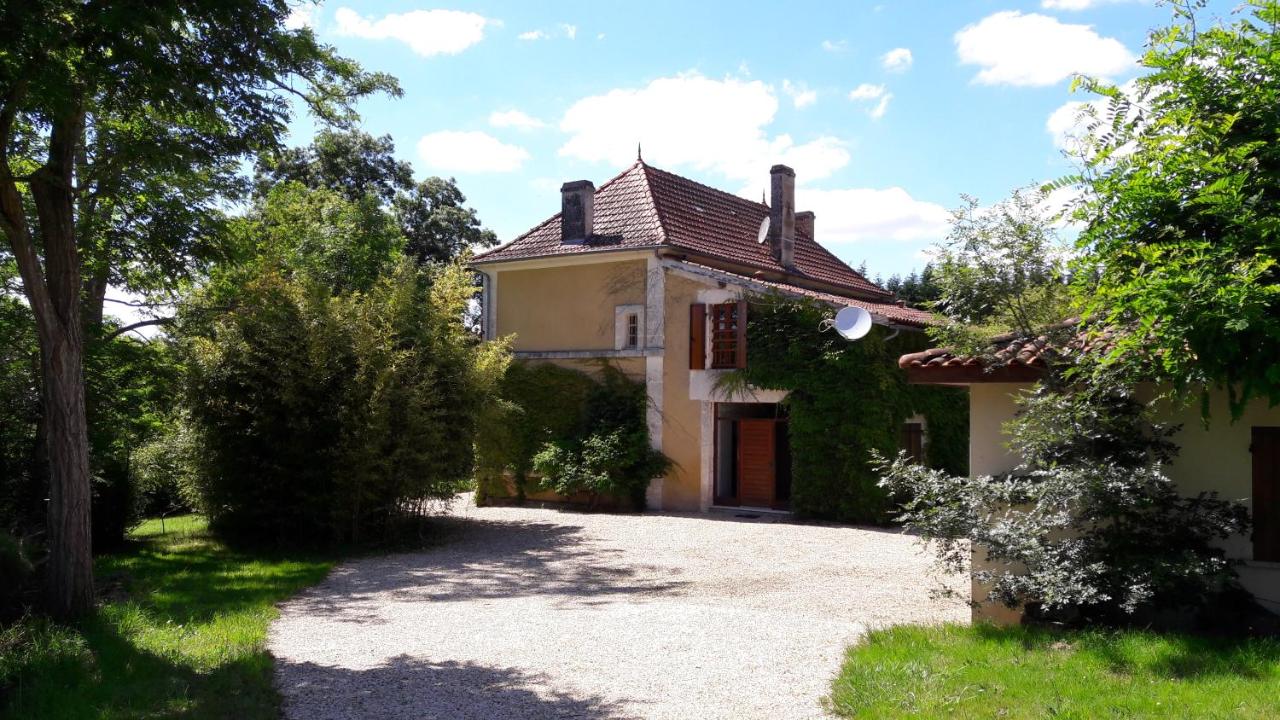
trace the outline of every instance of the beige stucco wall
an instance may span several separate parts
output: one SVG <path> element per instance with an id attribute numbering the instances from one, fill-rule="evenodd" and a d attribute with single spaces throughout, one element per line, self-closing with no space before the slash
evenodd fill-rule
<path id="1" fill-rule="evenodd" d="M 663 481 L 662 506 L 664 510 L 695 511 L 700 508 L 701 458 L 701 401 L 690 399 L 689 340 L 689 306 L 697 301 L 697 291 L 710 285 L 668 272 L 665 279 L 664 305 L 665 309 L 662 408 L 662 450 L 676 465 Z"/>
<path id="2" fill-rule="evenodd" d="M 1183 429 L 1172 439 L 1182 448 L 1179 455 L 1166 471 L 1184 494 L 1193 495 L 1203 491 L 1217 491 L 1221 497 L 1242 502 L 1251 509 L 1252 477 L 1251 428 L 1255 426 L 1280 426 L 1280 407 L 1268 408 L 1264 402 L 1251 403 L 1239 420 L 1232 422 L 1224 392 L 1213 392 L 1210 396 L 1210 421 L 1207 428 L 1201 419 L 1199 403 L 1182 404 L 1164 403 L 1157 406 L 1157 421 L 1181 424 Z M 970 441 L 970 469 L 974 476 L 1007 472 L 1018 464 L 1018 457 L 1010 451 L 1001 426 L 1013 417 L 1017 408 L 1013 397 L 1027 385 L 991 383 L 970 385 L 971 436 Z M 1229 556 L 1249 561 L 1239 568 L 1242 583 L 1263 603 L 1280 612 L 1280 564 L 1251 562 L 1252 544 L 1247 536 L 1236 536 L 1223 544 Z M 1016 620 L 1018 614 L 1001 607 L 984 606 L 975 612 L 975 617 L 1000 621 Z M 981 549 L 975 547 L 973 560 L 975 569 L 986 564 Z M 985 598 L 985 591 L 976 582 L 973 587 L 974 599 L 980 602 Z"/>
<path id="3" fill-rule="evenodd" d="M 494 270 L 496 297 L 494 317 L 496 336 L 516 335 L 514 350 L 521 351 L 612 350 L 615 345 L 615 306 L 645 303 L 645 260 L 620 261 L 530 269 Z"/>

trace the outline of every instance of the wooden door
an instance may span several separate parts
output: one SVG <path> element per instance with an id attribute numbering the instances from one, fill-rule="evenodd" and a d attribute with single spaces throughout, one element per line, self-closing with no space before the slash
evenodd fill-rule
<path id="1" fill-rule="evenodd" d="M 772 507 L 775 501 L 776 489 L 776 474 L 775 419 L 740 419 L 738 423 L 738 498 L 741 506 Z"/>
<path id="2" fill-rule="evenodd" d="M 1280 563 L 1280 427 L 1253 427 L 1251 440 L 1252 462 L 1253 560 Z"/>

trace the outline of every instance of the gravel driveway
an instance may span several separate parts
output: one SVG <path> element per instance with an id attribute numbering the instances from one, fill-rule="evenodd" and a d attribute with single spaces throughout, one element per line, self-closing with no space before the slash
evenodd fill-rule
<path id="1" fill-rule="evenodd" d="M 311 720 L 334 718 L 557 718 L 784 719 L 823 717 L 820 702 L 847 646 L 870 626 L 967 620 L 968 609 L 961 601 L 930 599 L 938 581 L 913 538 L 890 531 L 696 515 L 613 515 L 524 508 L 478 508 L 460 503 L 443 521 L 447 537 L 441 546 L 419 553 L 370 558 L 340 565 L 326 581 L 283 605 L 269 638 L 288 718 Z"/>

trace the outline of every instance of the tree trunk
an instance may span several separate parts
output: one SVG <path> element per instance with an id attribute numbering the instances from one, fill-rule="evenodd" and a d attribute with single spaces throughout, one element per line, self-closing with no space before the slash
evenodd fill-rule
<path id="1" fill-rule="evenodd" d="M 87 424 L 85 413 L 81 308 L 81 268 L 74 223 L 74 151 L 82 135 L 83 111 L 72 106 L 52 120 L 47 162 L 31 176 L 29 186 L 36 211 L 44 253 L 43 264 L 34 243 L 22 201 L 4 153 L 0 149 L 0 224 L 10 241 L 23 282 L 23 288 L 36 320 L 41 356 L 44 419 L 50 476 L 48 525 L 49 559 L 46 566 L 47 607 L 54 616 L 68 619 L 87 614 L 94 605 Z M 6 124 L 8 112 L 0 114 L 0 130 Z"/>

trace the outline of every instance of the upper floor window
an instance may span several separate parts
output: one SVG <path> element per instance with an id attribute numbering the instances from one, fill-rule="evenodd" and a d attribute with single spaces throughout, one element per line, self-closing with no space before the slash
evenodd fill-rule
<path id="1" fill-rule="evenodd" d="M 710 305 L 711 325 L 710 349 L 712 369 L 745 367 L 745 304 L 739 301 Z"/>
<path id="2" fill-rule="evenodd" d="M 635 313 L 631 313 L 626 316 L 626 326 L 625 347 L 629 349 L 634 349 L 639 347 L 639 316 Z"/>
<path id="3" fill-rule="evenodd" d="M 615 306 L 615 350 L 637 350 L 644 347 L 644 305 L 639 304 Z"/>

